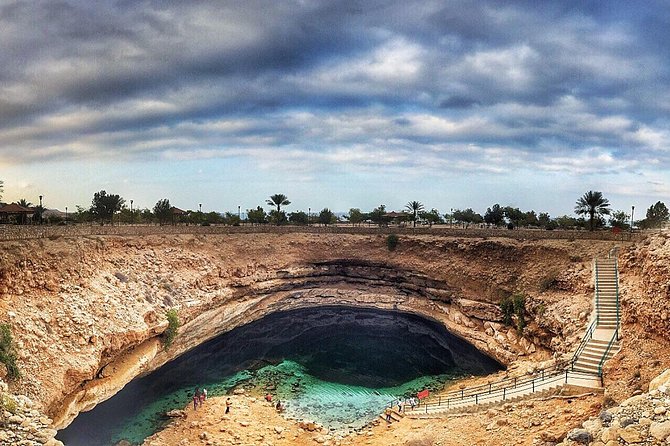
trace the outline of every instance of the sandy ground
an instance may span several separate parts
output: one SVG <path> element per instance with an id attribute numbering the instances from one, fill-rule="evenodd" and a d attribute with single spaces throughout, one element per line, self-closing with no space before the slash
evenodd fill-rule
<path id="1" fill-rule="evenodd" d="M 324 430 L 308 431 L 308 424 L 286 419 L 274 409 L 272 405 L 261 398 L 245 395 L 231 395 L 232 406 L 230 414 L 224 414 L 226 397 L 210 398 L 203 407 L 194 411 L 191 405 L 185 409 L 185 418 L 177 419 L 162 431 L 147 439 L 143 446 L 162 446 L 202 444 L 207 445 L 272 445 L 276 446 L 291 445 L 303 446 L 319 444 L 330 445 L 412 446 L 449 445 L 469 446 L 476 445 L 488 446 L 529 445 L 542 444 L 546 441 L 556 441 L 572 428 L 577 427 L 585 419 L 598 413 L 601 407 L 602 395 L 590 393 L 573 397 L 548 397 L 501 406 L 466 415 L 451 415 L 438 419 L 421 419 L 406 417 L 390 424 L 380 419 L 357 434 L 342 437 L 330 434 Z"/>

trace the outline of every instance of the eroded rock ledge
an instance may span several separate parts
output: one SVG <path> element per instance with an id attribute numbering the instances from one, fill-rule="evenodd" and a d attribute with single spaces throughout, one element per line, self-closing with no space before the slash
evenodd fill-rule
<path id="1" fill-rule="evenodd" d="M 151 371 L 181 353 L 221 333 L 275 311 L 313 305 L 345 305 L 406 311 L 441 321 L 450 330 L 505 364 L 522 354 L 544 359 L 553 351 L 565 350 L 582 326 L 590 309 L 591 258 L 610 249 L 612 242 L 484 240 L 426 236 L 402 237 L 397 251 L 387 252 L 383 236 L 307 234 L 241 234 L 233 235 L 179 235 L 167 237 L 94 237 L 5 243 L 0 262 L 1 319 L 13 324 L 25 377 L 13 390 L 31 396 L 53 420 L 56 427 L 64 427 L 80 410 L 87 410 L 116 392 L 133 377 Z M 499 298 L 515 291 L 527 293 L 530 324 L 523 338 L 500 323 Z M 157 337 L 166 328 L 165 310 L 176 308 L 184 325 L 172 348 L 163 351 Z"/>

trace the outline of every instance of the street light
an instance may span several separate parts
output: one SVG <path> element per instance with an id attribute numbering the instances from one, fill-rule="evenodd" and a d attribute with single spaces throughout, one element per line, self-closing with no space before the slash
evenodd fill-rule
<path id="1" fill-rule="evenodd" d="M 308 207 L 308 226 L 312 225 L 311 224 L 311 207 Z"/>
<path id="2" fill-rule="evenodd" d="M 40 224 L 42 224 L 43 218 L 42 220 L 43 209 L 42 205 L 43 195 L 39 195 L 40 205 Z"/>
<path id="3" fill-rule="evenodd" d="M 241 220 L 241 207 L 242 206 L 238 205 L 238 220 Z"/>
<path id="4" fill-rule="evenodd" d="M 68 208 L 66 205 L 65 210 L 65 223 L 67 226 L 68 216 Z"/>
<path id="5" fill-rule="evenodd" d="M 199 212 L 202 212 L 202 203 L 199 203 Z"/>
<path id="6" fill-rule="evenodd" d="M 130 217 L 131 225 L 134 221 L 133 206 L 133 204 L 134 200 L 132 198 L 130 201 Z"/>
<path id="7" fill-rule="evenodd" d="M 631 215 L 630 232 L 632 238 L 633 225 L 634 223 L 634 213 L 635 205 L 631 206 Z"/>

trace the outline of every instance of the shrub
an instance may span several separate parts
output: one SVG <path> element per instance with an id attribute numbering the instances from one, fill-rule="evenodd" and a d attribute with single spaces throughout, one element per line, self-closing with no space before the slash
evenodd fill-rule
<path id="1" fill-rule="evenodd" d="M 500 304 L 500 308 L 503 314 L 503 322 L 506 326 L 510 326 L 512 323 L 512 319 L 514 311 L 514 306 L 512 300 L 510 296 L 506 296 L 501 299 Z"/>
<path id="2" fill-rule="evenodd" d="M 166 349 L 170 347 L 172 343 L 178 332 L 180 324 L 178 316 L 177 311 L 173 309 L 166 312 L 166 316 L 168 321 L 168 326 L 163 335 L 163 344 Z"/>
<path id="3" fill-rule="evenodd" d="M 516 316 L 516 327 L 518 332 L 521 333 L 526 326 L 525 315 L 525 295 L 518 293 L 512 296 L 512 301 L 514 312 Z"/>
<path id="4" fill-rule="evenodd" d="M 387 247 L 389 251 L 394 251 L 396 248 L 399 242 L 399 237 L 395 234 L 391 234 L 387 236 L 386 243 Z"/>
<path id="5" fill-rule="evenodd" d="M 0 361 L 6 366 L 9 379 L 18 379 L 20 376 L 20 372 L 16 363 L 17 357 L 11 331 L 9 324 L 0 324 Z"/>
<path id="6" fill-rule="evenodd" d="M 8 412 L 12 414 L 16 414 L 17 410 L 17 405 L 16 401 L 7 394 L 0 392 L 0 409 Z"/>

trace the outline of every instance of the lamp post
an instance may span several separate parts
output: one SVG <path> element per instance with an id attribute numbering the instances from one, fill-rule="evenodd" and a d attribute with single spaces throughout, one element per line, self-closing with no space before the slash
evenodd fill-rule
<path id="1" fill-rule="evenodd" d="M 242 206 L 238 205 L 238 220 L 241 220 L 241 207 Z"/>
<path id="2" fill-rule="evenodd" d="M 630 229 L 629 234 L 630 232 L 630 237 L 632 240 L 632 236 L 634 221 L 634 213 L 635 205 L 631 206 L 631 218 Z"/>
<path id="3" fill-rule="evenodd" d="M 201 214 L 202 210 L 202 203 L 199 203 L 199 211 Z"/>
<path id="4" fill-rule="evenodd" d="M 312 225 L 311 224 L 311 207 L 308 207 L 308 226 Z"/>
<path id="5" fill-rule="evenodd" d="M 130 201 L 130 218 L 131 224 L 133 223 L 134 219 L 133 208 L 133 204 L 134 200 L 132 198 Z"/>
<path id="6" fill-rule="evenodd" d="M 450 208 L 450 218 L 449 216 L 450 224 L 450 228 L 454 227 L 453 226 L 453 208 Z"/>
<path id="7" fill-rule="evenodd" d="M 40 205 L 40 223 L 41 225 L 43 221 L 42 217 L 43 211 L 42 203 L 43 197 L 43 195 L 39 195 Z"/>
<path id="8" fill-rule="evenodd" d="M 68 216 L 68 208 L 66 205 L 65 210 L 65 223 L 67 226 Z"/>

